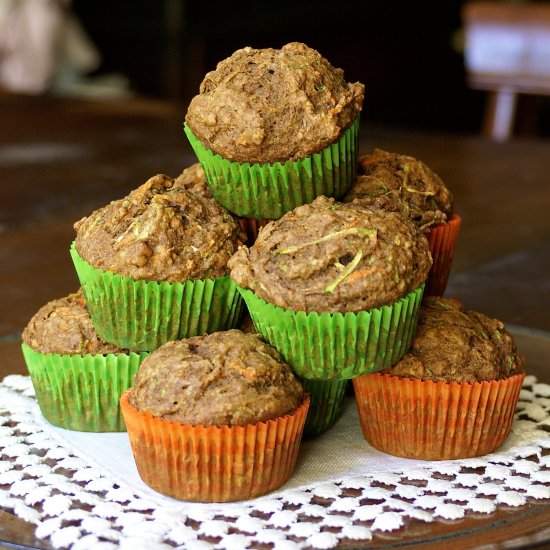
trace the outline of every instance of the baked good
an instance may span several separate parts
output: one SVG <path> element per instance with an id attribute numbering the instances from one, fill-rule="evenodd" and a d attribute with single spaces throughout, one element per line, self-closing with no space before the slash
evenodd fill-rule
<path id="1" fill-rule="evenodd" d="M 397 212 L 412 219 L 423 232 L 427 232 L 433 225 L 446 222 L 452 212 L 454 199 L 451 193 L 437 174 L 421 161 L 409 156 L 376 148 L 373 152 L 359 157 L 359 174 L 343 200 L 345 202 L 358 201 L 365 204 L 390 211 Z"/>
<path id="2" fill-rule="evenodd" d="M 299 207 L 264 228 L 252 247 L 241 247 L 230 261 L 231 275 L 241 287 L 248 288 L 265 301 L 284 308 L 308 312 L 358 312 L 393 302 L 421 285 L 426 278 L 431 262 L 425 238 L 410 221 L 399 215 L 354 204 L 343 204 L 326 197 L 319 197 L 310 204 Z"/>
<path id="3" fill-rule="evenodd" d="M 408 353 L 396 364 L 381 372 L 397 376 L 436 381 L 453 382 L 477 382 L 506 379 L 524 370 L 523 359 L 518 353 L 513 338 L 505 328 L 502 322 L 478 312 L 466 310 L 458 299 L 446 298 L 426 297 L 420 311 L 416 336 Z"/>
<path id="4" fill-rule="evenodd" d="M 82 291 L 80 290 L 65 297 L 51 301 L 39 309 L 26 326 L 22 335 L 22 350 L 42 414 L 52 424 L 71 430 L 100 432 L 107 431 L 124 431 L 125 427 L 119 406 L 119 400 L 122 393 L 132 385 L 134 374 L 145 355 L 121 349 L 102 340 L 94 329 Z"/>
<path id="5" fill-rule="evenodd" d="M 238 326 L 241 304 L 235 285 L 228 276 L 227 261 L 246 238 L 233 216 L 211 199 L 201 196 L 174 184 L 174 180 L 168 176 L 156 175 L 122 199 L 116 200 L 75 223 L 76 239 L 71 252 L 95 328 L 102 338 L 121 347 L 152 351 L 166 341 Z"/>
<path id="6" fill-rule="evenodd" d="M 36 312 L 22 332 L 22 341 L 33 350 L 45 354 L 51 353 L 67 355 L 101 354 L 118 353 L 124 351 L 116 346 L 101 339 L 94 328 L 86 306 L 86 302 L 81 288 L 65 297 L 48 302 Z"/>
<path id="7" fill-rule="evenodd" d="M 81 257 L 95 267 L 138 280 L 169 281 L 184 281 L 188 279 L 213 278 L 223 276 L 228 273 L 227 262 L 243 241 L 244 237 L 235 219 L 213 200 L 194 194 L 180 186 L 176 187 L 172 178 L 164 175 L 156 175 L 122 199 L 116 200 L 75 223 L 76 236 L 75 247 Z"/>
<path id="8" fill-rule="evenodd" d="M 208 502 L 250 499 L 276 489 L 292 475 L 310 401 L 289 368 L 272 348 L 263 342 L 258 335 L 232 330 L 165 344 L 153 353 L 137 374 L 134 386 L 120 400 L 127 426 L 131 445 L 139 473 L 144 482 L 159 492 L 179 499 Z"/>
<path id="9" fill-rule="evenodd" d="M 201 165 L 197 162 L 183 170 L 174 180 L 174 188 L 182 188 L 195 194 L 205 198 L 212 198 L 212 195 L 207 183 L 205 175 Z"/>
<path id="10" fill-rule="evenodd" d="M 258 219 L 276 219 L 296 206 L 310 202 L 320 194 L 339 197 L 345 193 L 355 176 L 357 153 L 357 127 L 364 94 L 363 83 L 346 83 L 342 70 L 334 67 L 318 52 L 302 43 L 290 43 L 279 49 L 255 49 L 248 47 L 238 50 L 217 65 L 216 69 L 206 75 L 200 87 L 200 93 L 192 99 L 186 117 L 185 131 L 204 169 L 214 197 L 224 206 L 240 216 Z"/>
<path id="11" fill-rule="evenodd" d="M 500 321 L 477 312 L 466 310 L 458 300 L 438 297 L 426 297 L 421 308 L 416 335 L 408 353 L 394 365 L 377 373 L 357 378 L 353 381 L 364 436 L 374 447 L 394 455 L 431 460 L 465 458 L 489 453 L 502 444 L 509 432 L 522 383 L 525 375 L 523 359 L 517 351 L 513 338 Z"/>
<path id="12" fill-rule="evenodd" d="M 359 157 L 359 175 L 342 201 L 347 202 L 355 202 L 399 213 L 410 218 L 426 234 L 433 260 L 433 264 L 426 282 L 425 294 L 442 295 L 445 290 L 451 267 L 461 220 L 460 216 L 453 212 L 454 197 L 439 176 L 421 161 L 406 155 L 376 149 L 370 154 Z"/>
<path id="13" fill-rule="evenodd" d="M 192 99 L 185 120 L 196 137 L 213 152 L 231 161 L 257 163 L 283 162 L 307 157 L 337 141 L 345 129 L 349 127 L 361 111 L 365 87 L 360 83 L 346 84 L 343 71 L 334 67 L 318 52 L 302 43 L 288 43 L 280 49 L 255 49 L 248 47 L 238 50 L 217 65 L 216 70 L 208 73 L 202 81 L 199 94 Z"/>
<path id="14" fill-rule="evenodd" d="M 243 247 L 230 259 L 231 277 L 238 283 L 256 327 L 283 356 L 301 377 L 312 379 L 350 378 L 391 364 L 406 351 L 414 330 L 416 314 L 431 261 L 425 236 L 411 221 L 398 214 L 352 204 L 337 203 L 333 198 L 319 197 L 310 204 L 299 207 L 262 229 L 254 245 L 249 248 Z"/>
<path id="15" fill-rule="evenodd" d="M 277 352 L 262 341 L 258 334 L 245 333 L 236 329 L 182 340 L 169 342 L 160 347 L 141 366 L 130 394 L 130 403 L 140 411 L 149 411 L 154 416 L 184 424 L 221 425 L 241 425 L 268 420 L 288 413 L 298 407 L 303 401 L 303 391 L 291 370 L 282 360 Z"/>

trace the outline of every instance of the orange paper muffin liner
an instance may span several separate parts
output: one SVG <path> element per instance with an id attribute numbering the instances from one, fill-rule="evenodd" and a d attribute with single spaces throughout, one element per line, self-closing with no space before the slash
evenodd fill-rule
<path id="1" fill-rule="evenodd" d="M 120 402 L 137 468 L 140 476 L 145 483 L 158 492 L 177 499 L 201 502 L 225 502 L 251 499 L 277 489 L 288 480 L 294 471 L 303 430 L 309 406 L 309 397 L 293 412 L 268 421 L 240 426 L 210 426 L 181 424 L 155 417 L 150 412 L 140 412 L 130 404 L 128 391 L 122 395 Z"/>
<path id="2" fill-rule="evenodd" d="M 377 373 L 353 379 L 362 430 L 365 438 L 372 446 L 384 452 L 401 457 L 429 460 L 444 460 L 475 457 L 490 453 L 503 443 L 510 431 L 516 405 L 525 375 L 521 373 L 502 380 L 469 383 L 425 381 Z"/>
<path id="3" fill-rule="evenodd" d="M 430 295 L 441 296 L 444 294 L 452 265 L 459 231 L 461 224 L 461 217 L 457 214 L 452 214 L 449 220 L 445 223 L 439 224 L 433 227 L 426 235 L 433 261 L 426 283 L 425 291 L 425 295 Z"/>

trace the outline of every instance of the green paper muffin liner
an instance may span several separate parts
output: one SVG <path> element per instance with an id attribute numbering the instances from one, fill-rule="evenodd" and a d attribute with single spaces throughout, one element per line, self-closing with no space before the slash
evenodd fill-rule
<path id="1" fill-rule="evenodd" d="M 102 355 L 78 355 L 43 353 L 38 352 L 22 343 L 22 350 L 42 414 L 50 423 L 65 429 L 89 432 L 117 432 L 126 431 L 125 425 L 119 404 L 120 397 L 133 383 L 134 377 L 142 360 L 149 353 L 122 353 Z"/>
<path id="2" fill-rule="evenodd" d="M 391 304 L 356 313 L 323 313 L 295 311 L 269 304 L 249 290 L 239 287 L 257 331 L 278 351 L 300 377 L 319 380 L 350 379 L 388 367 L 400 359 L 410 347 L 415 331 L 424 288 L 424 283 L 415 290 Z"/>
<path id="3" fill-rule="evenodd" d="M 101 338 L 122 348 L 143 351 L 152 351 L 168 341 L 234 328 L 239 326 L 243 304 L 235 282 L 228 276 L 211 279 L 190 280 L 183 282 L 163 282 L 136 280 L 93 267 L 80 257 L 73 243 L 71 247 L 71 255 L 86 298 L 87 305 L 94 327 Z"/>
<path id="4" fill-rule="evenodd" d="M 312 202 L 319 195 L 340 198 L 345 194 L 355 179 L 357 166 L 359 115 L 337 142 L 310 156 L 294 161 L 267 163 L 262 164 L 233 162 L 225 159 L 206 148 L 184 123 L 184 130 L 204 170 L 206 178 L 214 198 L 223 206 L 239 216 L 260 220 L 265 219 L 276 219 L 298 206 Z"/>
<path id="5" fill-rule="evenodd" d="M 343 409 L 343 402 L 346 394 L 347 380 L 311 380 L 303 378 L 298 378 L 305 392 L 309 394 L 310 398 L 310 406 L 304 428 L 304 437 L 308 437 L 318 435 L 326 431 L 333 426 L 336 421 L 341 417 Z"/>

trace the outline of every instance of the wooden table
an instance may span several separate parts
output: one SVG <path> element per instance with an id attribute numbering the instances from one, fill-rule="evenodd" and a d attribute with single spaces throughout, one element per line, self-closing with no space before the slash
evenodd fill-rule
<path id="1" fill-rule="evenodd" d="M 187 106 L 140 99 L 95 103 L 60 99 L 0 96 L 0 287 L 3 291 L 0 318 L 0 379 L 11 373 L 27 374 L 19 350 L 20 331 L 40 306 L 77 288 L 78 282 L 67 250 L 74 236 L 73 223 L 96 208 L 124 195 L 157 172 L 175 176 L 195 159 L 181 127 Z M 526 355 L 529 372 L 550 383 L 550 163 L 550 140 L 526 140 L 497 144 L 477 136 L 435 133 L 371 126 L 364 121 L 360 136 L 360 152 L 370 151 L 375 146 L 416 156 L 432 167 L 453 191 L 463 223 L 447 294 L 459 296 L 467 307 L 501 319 L 513 329 L 521 351 Z M 411 523 L 406 530 L 376 536 L 369 546 L 440 548 L 443 542 L 453 548 L 472 548 L 491 543 L 512 548 L 550 541 L 550 503 L 538 501 L 518 509 L 503 507 L 489 517 L 467 517 L 462 521 L 431 524 Z M 33 536 L 34 528 L 0 509 L 0 541 L 47 549 L 48 543 Z"/>

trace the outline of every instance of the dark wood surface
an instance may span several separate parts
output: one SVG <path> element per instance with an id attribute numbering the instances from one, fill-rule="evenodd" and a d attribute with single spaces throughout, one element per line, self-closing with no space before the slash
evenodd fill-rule
<path id="1" fill-rule="evenodd" d="M 0 313 L 0 378 L 13 373 L 27 374 L 19 350 L 19 333 L 37 309 L 49 300 L 66 295 L 79 286 L 67 251 L 74 236 L 72 223 L 106 202 L 121 197 L 157 172 L 174 176 L 195 160 L 181 128 L 186 106 L 140 99 L 95 103 L 48 98 L 0 97 L 0 283 L 2 302 Z M 456 196 L 456 210 L 464 219 L 447 293 L 460 297 L 466 306 L 501 319 L 513 329 L 521 351 L 526 355 L 529 371 L 550 384 L 550 140 L 518 140 L 500 144 L 472 135 L 443 134 L 363 125 L 360 136 L 360 150 L 365 153 L 376 146 L 421 158 L 439 174 Z M 520 508 L 502 508 L 489 516 L 470 516 L 456 522 L 412 523 L 400 531 L 377 535 L 369 546 L 441 548 L 444 543 L 455 549 L 539 546 L 550 540 L 550 503 L 537 501 Z M 49 548 L 47 542 L 33 538 L 34 528 L 0 509 L 0 540 L 29 547 Z"/>

